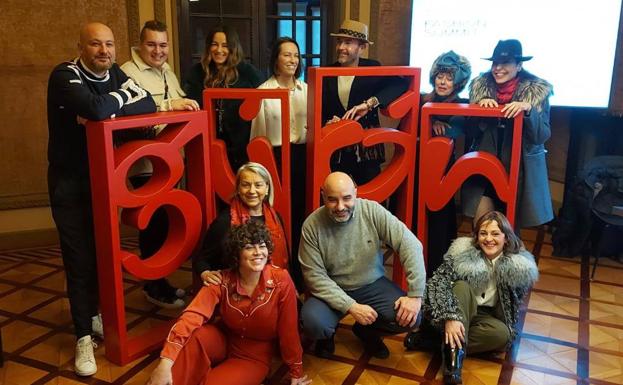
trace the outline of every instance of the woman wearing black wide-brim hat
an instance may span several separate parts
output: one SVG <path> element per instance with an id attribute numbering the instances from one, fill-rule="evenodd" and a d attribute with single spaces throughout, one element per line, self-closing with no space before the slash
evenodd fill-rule
<path id="1" fill-rule="evenodd" d="M 546 81 L 531 74 L 524 67 L 524 62 L 531 60 L 533 56 L 523 56 L 521 43 L 516 39 L 499 40 L 490 58 L 482 58 L 492 62 L 491 69 L 475 78 L 470 85 L 470 102 L 485 107 L 494 107 L 503 106 L 504 118 L 477 118 L 471 128 L 468 139 L 471 145 L 471 150 L 487 151 L 496 155 L 508 169 L 511 156 L 513 117 L 524 113 L 521 157 L 517 201 L 516 228 L 541 225 L 553 219 L 553 212 L 549 187 L 544 143 L 550 138 L 550 112 L 549 97 L 552 93 L 552 85 Z M 497 196 L 492 185 L 484 177 L 476 176 L 471 178 L 465 183 L 462 193 L 463 214 L 474 218 L 474 222 L 483 214 L 495 209 L 503 209 L 503 205 Z"/>

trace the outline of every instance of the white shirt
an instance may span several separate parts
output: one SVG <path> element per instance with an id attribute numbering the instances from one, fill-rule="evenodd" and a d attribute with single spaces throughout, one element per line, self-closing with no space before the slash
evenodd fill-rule
<path id="1" fill-rule="evenodd" d="M 168 63 L 164 63 L 161 69 L 154 68 L 145 63 L 139 55 L 137 46 L 131 49 L 132 59 L 121 65 L 121 69 L 140 86 L 149 91 L 160 112 L 169 110 L 169 100 L 182 98 L 186 96 L 179 83 L 177 78 Z M 167 98 L 165 100 L 165 90 Z"/>
<path id="2" fill-rule="evenodd" d="M 485 261 L 489 270 L 490 278 L 487 287 L 484 292 L 476 293 L 476 301 L 478 306 L 483 306 L 492 307 L 496 306 L 498 300 L 497 285 L 496 279 L 494 273 L 496 264 L 498 263 L 499 259 L 502 254 L 499 255 L 490 261 L 486 256 Z"/>
<path id="3" fill-rule="evenodd" d="M 348 110 L 348 104 L 353 81 L 354 81 L 354 76 L 340 76 L 337 78 L 338 86 L 338 95 L 341 102 L 345 110 Z"/>
<path id="4" fill-rule="evenodd" d="M 138 51 L 138 47 L 133 47 L 131 50 L 132 59 L 121 65 L 121 69 L 136 83 L 143 88 L 149 91 L 159 111 L 166 111 L 170 110 L 170 100 L 182 98 L 186 95 L 180 85 L 175 74 L 171 69 L 168 63 L 164 63 L 161 69 L 154 68 L 145 63 L 140 56 Z M 129 176 L 146 175 L 153 173 L 153 168 L 151 163 L 144 157 L 138 160 L 131 168 L 128 173 Z M 158 134 L 165 125 L 161 125 L 154 127 Z M 165 100 L 165 93 L 167 97 Z"/>
<path id="5" fill-rule="evenodd" d="M 279 99 L 263 99 L 258 114 L 252 123 L 250 138 L 261 136 L 266 136 L 273 146 L 281 146 L 282 142 L 281 125 L 281 107 Z M 307 84 L 303 81 L 296 79 L 294 88 L 290 90 L 289 96 L 290 108 L 290 143 L 295 144 L 302 144 L 306 142 L 307 128 Z M 280 88 L 276 78 L 272 76 L 265 82 L 258 87 L 258 89 L 271 89 Z"/>

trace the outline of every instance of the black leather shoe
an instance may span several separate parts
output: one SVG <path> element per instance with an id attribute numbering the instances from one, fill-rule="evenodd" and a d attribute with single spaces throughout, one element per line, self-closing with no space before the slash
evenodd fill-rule
<path id="1" fill-rule="evenodd" d="M 390 354 L 389 350 L 383 341 L 379 334 L 369 327 L 364 326 L 358 323 L 355 323 L 352 328 L 353 333 L 362 341 L 365 350 L 371 354 L 374 358 L 384 359 L 388 358 Z"/>
<path id="2" fill-rule="evenodd" d="M 441 342 L 439 334 L 435 331 L 421 328 L 416 331 L 412 331 L 407 334 L 402 342 L 407 351 L 421 351 L 432 352 L 436 350 Z"/>
<path id="3" fill-rule="evenodd" d="M 444 343 L 442 348 L 443 370 L 443 380 L 445 385 L 451 385 L 462 384 L 462 373 L 463 359 L 465 355 L 465 352 L 463 348 L 452 348 L 448 345 Z"/>
<path id="4" fill-rule="evenodd" d="M 317 340 L 314 352 L 315 356 L 327 359 L 331 358 L 335 351 L 334 335 L 330 338 L 326 339 L 321 339 Z"/>

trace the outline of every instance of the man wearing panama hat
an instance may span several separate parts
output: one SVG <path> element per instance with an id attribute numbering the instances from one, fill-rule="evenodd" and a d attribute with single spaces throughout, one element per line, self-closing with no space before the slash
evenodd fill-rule
<path id="1" fill-rule="evenodd" d="M 355 119 L 365 128 L 380 127 L 378 112 L 378 107 L 385 107 L 407 90 L 407 83 L 399 77 L 371 77 L 341 76 L 324 78 L 323 85 L 322 116 L 324 124 L 342 119 Z M 382 64 L 376 60 L 361 57 L 364 52 L 373 42 L 369 40 L 368 26 L 361 22 L 347 19 L 343 21 L 338 32 L 329 34 L 336 38 L 336 51 L 337 61 L 331 65 L 337 67 L 358 67 L 378 66 Z M 360 144 L 343 148 L 334 154 L 331 160 L 332 171 L 341 171 L 351 175 L 357 184 L 364 184 L 380 173 L 380 166 L 384 159 L 384 148 L 382 143 L 371 147 L 364 147 Z"/>

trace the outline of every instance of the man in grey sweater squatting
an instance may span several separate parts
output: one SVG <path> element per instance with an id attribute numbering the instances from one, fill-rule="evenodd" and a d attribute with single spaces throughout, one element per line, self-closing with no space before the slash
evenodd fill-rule
<path id="1" fill-rule="evenodd" d="M 316 340 L 315 352 L 317 356 L 327 358 L 335 352 L 334 336 L 339 320 L 349 313 L 354 318 L 353 333 L 363 342 L 366 352 L 377 358 L 387 358 L 390 352 L 380 337 L 384 334 L 396 334 L 412 330 L 417 322 L 425 286 L 425 270 L 421 243 L 405 225 L 377 202 L 356 197 L 357 189 L 352 179 L 346 173 L 334 172 L 327 177 L 322 188 L 323 206 L 314 211 L 304 222 L 299 250 L 299 257 L 306 285 L 311 295 L 303 305 L 301 317 L 306 335 Z M 401 263 L 406 273 L 408 293 L 403 292 L 395 283 L 386 278 L 381 249 L 382 244 L 387 244 L 399 254 Z"/>

